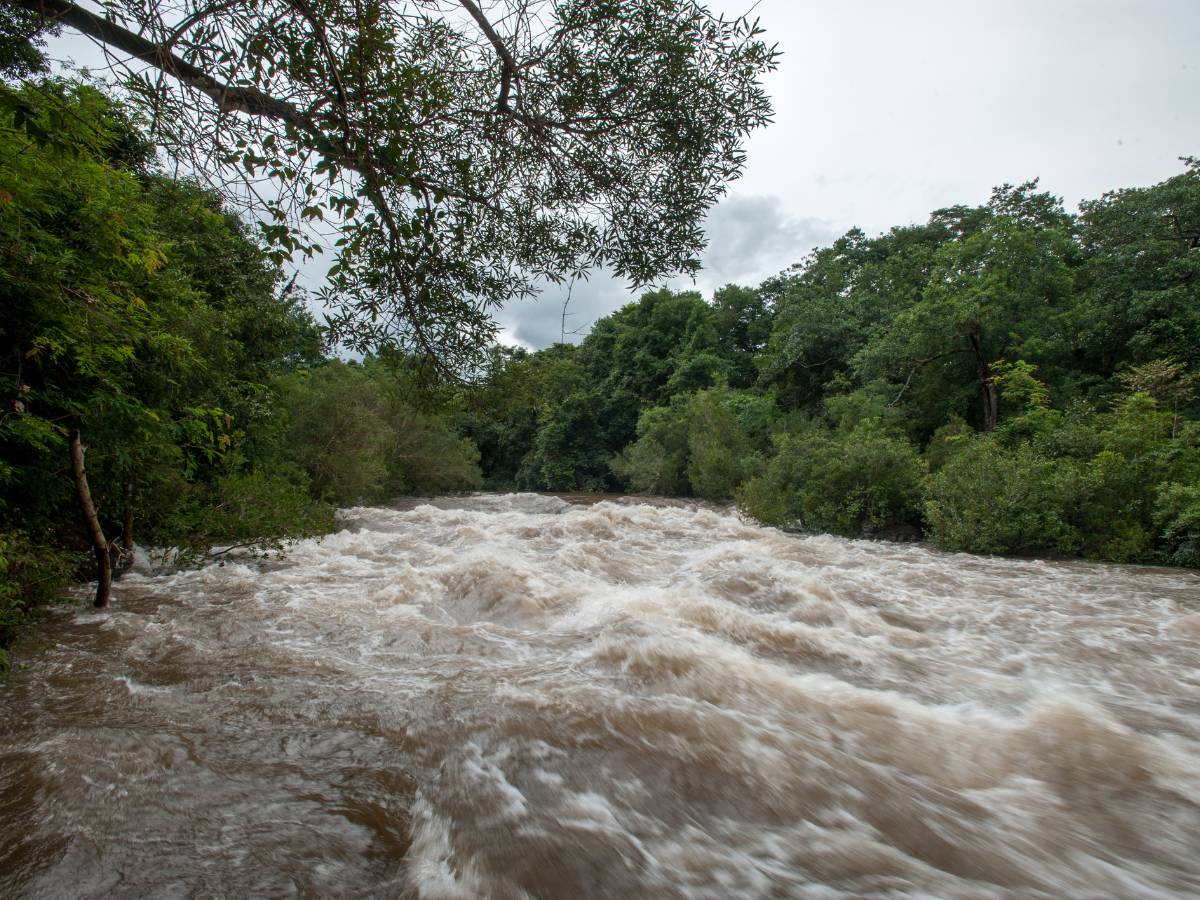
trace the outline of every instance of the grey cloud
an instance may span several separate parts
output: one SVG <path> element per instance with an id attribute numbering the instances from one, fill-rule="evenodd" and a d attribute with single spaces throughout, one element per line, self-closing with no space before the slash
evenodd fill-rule
<path id="1" fill-rule="evenodd" d="M 708 245 L 701 258 L 703 268 L 694 281 L 686 278 L 672 278 L 667 284 L 676 290 L 695 289 L 709 297 L 716 289 L 731 282 L 752 286 L 798 261 L 814 247 L 829 242 L 839 231 L 828 222 L 814 218 L 791 218 L 779 197 L 734 195 L 724 199 L 710 213 L 705 224 Z M 503 328 L 502 340 L 536 349 L 558 342 L 562 333 L 562 308 L 567 292 L 567 286 L 549 286 L 538 298 L 512 304 L 496 317 Z M 603 270 L 592 273 L 588 281 L 576 282 L 571 289 L 566 326 L 566 341 L 577 344 L 595 321 L 637 298 L 626 282 Z"/>
<path id="2" fill-rule="evenodd" d="M 840 232 L 830 221 L 812 217 L 790 217 L 783 201 L 777 196 L 731 195 L 712 210 L 706 222 L 707 248 L 702 258 L 703 270 L 697 278 L 697 286 L 707 294 L 716 288 L 728 283 L 752 285 L 800 260 L 813 248 L 831 241 Z"/>
<path id="3" fill-rule="evenodd" d="M 613 312 L 636 298 L 626 282 L 604 269 L 592 273 L 589 279 L 577 281 L 572 285 L 548 285 L 538 297 L 510 304 L 495 317 L 503 329 L 501 339 L 508 343 L 515 343 L 531 349 L 540 349 L 559 341 L 563 330 L 563 305 L 570 291 L 565 326 L 567 343 L 578 343 L 596 320 Z"/>

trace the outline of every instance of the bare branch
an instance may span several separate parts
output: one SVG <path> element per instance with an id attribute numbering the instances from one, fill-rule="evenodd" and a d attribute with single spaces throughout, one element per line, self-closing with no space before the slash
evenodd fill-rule
<path id="1" fill-rule="evenodd" d="M 507 110 L 509 93 L 511 81 L 517 70 L 517 65 L 507 46 L 478 6 L 473 0 L 458 0 L 478 25 L 494 48 L 502 63 L 500 94 L 497 103 L 498 110 Z"/>

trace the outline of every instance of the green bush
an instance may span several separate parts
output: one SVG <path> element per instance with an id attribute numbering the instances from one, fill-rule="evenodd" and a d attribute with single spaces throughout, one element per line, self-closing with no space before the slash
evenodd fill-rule
<path id="1" fill-rule="evenodd" d="M 767 446 L 773 405 L 768 398 L 723 387 L 674 396 L 669 405 L 647 409 L 639 419 L 636 440 L 611 462 L 614 473 L 635 492 L 699 497 L 719 501 L 733 498 L 739 485 L 761 469 L 763 454 Z"/>
<path id="2" fill-rule="evenodd" d="M 1163 555 L 1165 561 L 1175 565 L 1194 567 L 1200 567 L 1200 484 L 1167 483 L 1160 488 L 1154 510 L 1154 520 L 1164 546 Z"/>
<path id="3" fill-rule="evenodd" d="M 390 452 L 390 476 L 388 484 L 390 493 L 430 495 L 453 491 L 474 490 L 483 486 L 479 464 L 480 454 L 472 440 L 456 435 L 442 418 L 394 405 L 389 421 L 396 437 Z"/>
<path id="4" fill-rule="evenodd" d="M 625 448 L 611 463 L 613 473 L 635 493 L 685 496 L 691 492 L 688 473 L 689 440 L 687 414 L 681 401 L 670 406 L 654 407 L 643 412 L 638 421 L 638 439 Z"/>
<path id="5" fill-rule="evenodd" d="M 202 557 L 217 545 L 251 548 L 260 552 L 281 550 L 287 542 L 328 533 L 334 526 L 334 509 L 330 504 L 311 498 L 307 476 L 299 470 L 268 471 L 260 470 L 225 475 L 203 490 L 197 492 L 181 508 L 167 526 L 173 544 L 197 557 Z"/>
<path id="6" fill-rule="evenodd" d="M 919 524 L 925 468 L 915 447 L 905 437 L 876 419 L 867 419 L 847 432 L 833 432 L 815 423 L 777 439 L 777 452 L 762 475 L 752 480 L 742 489 L 738 500 L 745 512 L 766 523 L 855 537 L 888 525 Z"/>
<path id="7" fill-rule="evenodd" d="M 1089 558 L 1125 562 L 1148 562 L 1154 559 L 1154 533 L 1151 519 L 1152 503 L 1158 479 L 1155 472 L 1140 459 L 1127 457 L 1113 450 L 1102 450 L 1082 465 L 1075 466 L 1070 460 L 1059 459 L 1059 465 L 1078 474 L 1066 503 L 1067 514 L 1079 537 L 1078 553 Z"/>
<path id="8" fill-rule="evenodd" d="M 974 436 L 975 432 L 961 417 L 954 414 L 946 424 L 935 430 L 925 448 L 924 459 L 930 472 L 936 472 L 966 443 Z"/>
<path id="9" fill-rule="evenodd" d="M 366 365 L 333 362 L 310 371 L 299 371 L 277 379 L 286 421 L 286 446 L 280 453 L 308 475 L 315 498 L 338 505 L 376 502 L 398 494 L 476 489 L 481 485 L 478 450 L 469 439 L 457 436 L 442 417 L 417 411 L 401 395 L 405 385 L 385 366 L 376 362 Z"/>
<path id="10" fill-rule="evenodd" d="M 966 444 L 929 478 L 925 516 L 931 541 L 941 548 L 958 551 L 1005 554 L 1067 554 L 1080 548 L 1080 536 L 1067 519 L 1071 495 L 1078 485 L 1078 470 L 1059 461 L 1042 455 L 1027 444 L 1016 448 L 1005 447 L 994 435 L 979 435 Z"/>
<path id="11" fill-rule="evenodd" d="M 387 420 L 387 398 L 381 386 L 361 367 L 336 362 L 310 371 L 299 371 L 277 380 L 289 427 L 287 433 L 287 454 L 310 478 L 314 496 L 329 503 L 347 505 L 381 499 L 385 495 L 389 472 L 389 454 L 394 438 Z"/>

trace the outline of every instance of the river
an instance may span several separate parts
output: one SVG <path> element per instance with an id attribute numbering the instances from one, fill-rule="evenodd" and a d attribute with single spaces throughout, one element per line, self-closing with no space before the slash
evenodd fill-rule
<path id="1" fill-rule="evenodd" d="M 285 560 L 235 562 L 171 574 L 133 574 L 118 583 L 111 611 L 64 608 L 16 650 L 19 665 L 0 690 L 0 894 L 17 897 L 806 898 L 875 897 L 1026 898 L 1177 897 L 1200 896 L 1200 575 L 1179 570 L 983 558 L 899 545 L 789 535 L 749 524 L 730 511 L 681 502 L 581 501 L 536 495 L 485 495 L 345 511 L 344 531 L 299 546 Z"/>

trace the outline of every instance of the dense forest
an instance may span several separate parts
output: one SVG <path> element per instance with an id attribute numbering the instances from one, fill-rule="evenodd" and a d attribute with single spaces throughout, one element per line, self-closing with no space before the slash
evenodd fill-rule
<path id="1" fill-rule="evenodd" d="M 72 580 L 95 577 L 90 528 L 102 529 L 118 574 L 138 544 L 179 548 L 180 560 L 211 559 L 235 547 L 263 553 L 333 528 L 335 507 L 464 489 L 627 491 L 737 502 L 745 513 L 771 525 L 850 536 L 917 538 L 949 550 L 1197 566 L 1200 552 L 1200 162 L 1185 160 L 1182 173 L 1152 187 L 1113 191 L 1071 213 L 1035 183 L 1000 186 L 983 206 L 947 208 L 878 236 L 852 231 L 760 286 L 725 286 L 713 296 L 654 289 L 595 325 L 579 345 L 558 344 L 536 352 L 495 345 L 468 379 L 456 379 L 420 355 L 385 350 L 351 361 L 335 347 L 261 235 L 210 191 L 164 172 L 130 111 L 85 83 L 43 80 L 4 88 L 0 113 L 0 353 L 3 357 L 0 432 L 0 647 L 10 641 L 20 621 Z M 81 509 L 81 474 L 96 515 Z"/>
<path id="2" fill-rule="evenodd" d="M 1200 278 L 1200 163 L 1186 159 L 1183 173 L 1151 188 L 1116 190 L 1070 214 L 1035 182 L 998 187 L 984 206 L 937 209 L 925 224 L 901 226 L 873 238 L 856 229 L 757 287 L 726 286 L 707 301 L 696 293 L 655 290 L 598 323 L 578 347 L 558 345 L 536 353 L 497 348 L 487 378 L 456 426 L 479 446 L 487 484 L 541 490 L 621 490 L 737 501 L 748 515 L 778 526 L 850 536 L 925 537 L 940 548 L 981 553 L 1076 556 L 1122 562 L 1200 565 Z"/>

